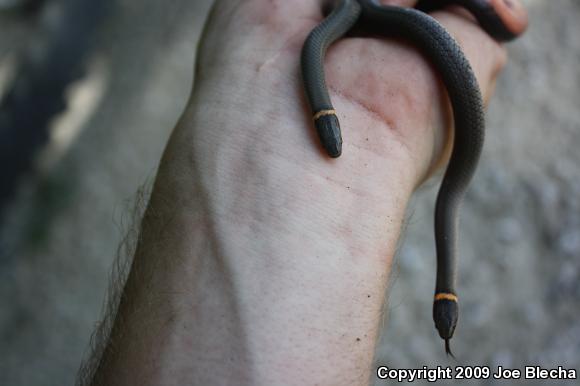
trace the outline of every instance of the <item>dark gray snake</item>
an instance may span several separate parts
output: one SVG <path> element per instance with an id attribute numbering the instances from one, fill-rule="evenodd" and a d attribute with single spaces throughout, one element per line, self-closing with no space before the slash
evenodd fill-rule
<path id="1" fill-rule="evenodd" d="M 375 35 L 394 36 L 406 39 L 416 46 L 434 66 L 446 87 L 453 110 L 455 128 L 452 154 L 439 191 L 435 212 L 435 232 L 437 256 L 437 269 L 433 316 L 438 333 L 445 342 L 446 353 L 450 354 L 449 341 L 453 335 L 458 320 L 458 300 L 455 287 L 457 266 L 458 214 L 465 193 L 477 167 L 484 141 L 484 107 L 479 87 L 470 65 L 456 42 L 444 28 L 426 13 L 447 5 L 456 4 L 464 7 L 473 14 L 482 28 L 491 36 L 499 41 L 511 40 L 523 32 L 527 25 L 527 15 L 519 4 L 512 0 L 420 0 L 415 9 L 381 5 L 371 0 L 336 0 L 332 12 L 311 32 L 303 47 L 301 64 L 304 84 L 316 128 L 323 146 L 330 157 L 339 157 L 342 150 L 342 137 L 338 119 L 331 102 L 325 81 L 323 63 L 327 47 L 355 27 Z"/>

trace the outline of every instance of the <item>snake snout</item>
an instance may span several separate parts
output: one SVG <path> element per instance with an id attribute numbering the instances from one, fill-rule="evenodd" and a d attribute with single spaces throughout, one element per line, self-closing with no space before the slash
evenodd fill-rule
<path id="1" fill-rule="evenodd" d="M 447 340 L 451 339 L 454 333 L 457 324 L 458 316 L 458 303 L 455 301 L 444 299 L 434 301 L 433 310 L 433 316 L 436 328 L 438 331 L 441 338 Z"/>
<path id="2" fill-rule="evenodd" d="M 342 150 L 342 140 L 339 122 L 337 117 L 333 114 L 325 115 L 320 117 L 315 120 L 315 125 L 319 136 L 323 146 L 330 157 L 335 158 L 340 157 Z"/>

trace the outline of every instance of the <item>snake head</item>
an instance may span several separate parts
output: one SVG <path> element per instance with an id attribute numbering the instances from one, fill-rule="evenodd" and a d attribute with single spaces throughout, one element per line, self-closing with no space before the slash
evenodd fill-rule
<path id="1" fill-rule="evenodd" d="M 336 158 L 340 156 L 342 151 L 342 140 L 340 127 L 338 119 L 336 115 L 333 113 L 331 114 L 323 115 L 315 119 L 315 126 L 322 144 L 329 156 L 333 158 Z"/>
<path id="2" fill-rule="evenodd" d="M 449 355 L 449 341 L 453 335 L 457 324 L 458 316 L 458 304 L 456 301 L 447 299 L 439 299 L 434 302 L 433 309 L 433 316 L 436 328 L 438 330 L 440 337 L 446 341 L 446 350 Z"/>

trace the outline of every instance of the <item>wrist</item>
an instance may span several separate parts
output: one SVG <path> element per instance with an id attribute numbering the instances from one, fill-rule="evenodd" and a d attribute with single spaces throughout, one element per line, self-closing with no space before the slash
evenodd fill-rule
<path id="1" fill-rule="evenodd" d="M 203 107 L 178 127 L 165 154 L 148 211 L 153 227 L 143 231 L 143 240 L 153 240 L 151 245 L 143 244 L 133 267 L 133 272 L 147 272 L 157 266 L 155 282 L 145 288 L 164 297 L 159 302 L 172 318 L 163 342 L 151 342 L 152 346 L 163 344 L 160 356 L 184 353 L 185 357 L 174 362 L 178 373 L 192 373 L 205 383 L 218 366 L 233 379 L 249 372 L 258 377 L 249 384 L 275 384 L 282 377 L 288 384 L 299 383 L 299 379 L 328 381 L 328 370 L 337 369 L 332 379 L 343 379 L 346 384 L 362 384 L 367 379 L 377 336 L 390 262 L 395 250 L 413 180 L 406 172 L 410 161 L 395 141 L 387 158 L 355 147 L 340 160 L 329 160 L 316 150 L 284 147 L 269 135 L 257 141 L 255 135 L 261 129 L 240 119 L 216 122 L 214 110 Z M 272 127 L 281 132 L 296 130 L 296 125 Z M 193 369 L 187 366 L 193 358 L 204 367 Z M 220 138 L 230 137 L 235 132 L 236 141 L 223 143 Z M 174 239 L 163 238 L 162 234 L 175 235 Z"/>
<path id="2" fill-rule="evenodd" d="M 250 121 L 229 111 L 233 115 L 222 119 L 213 119 L 220 113 L 200 104 L 197 108 L 203 112 L 187 122 L 194 122 L 190 127 L 181 126 L 176 130 L 192 137 L 187 143 L 191 148 L 185 160 L 193 165 L 190 178 L 195 181 L 210 216 L 218 223 L 223 223 L 224 229 L 220 229 L 220 235 L 231 224 L 241 224 L 249 228 L 247 240 L 255 230 L 274 238 L 281 233 L 301 236 L 309 232 L 318 244 L 324 241 L 333 243 L 338 239 L 354 245 L 372 245 L 371 240 L 380 240 L 401 224 L 394 224 L 387 216 L 395 213 L 402 219 L 406 205 L 419 175 L 416 160 L 394 135 L 388 132 L 378 133 L 374 141 L 363 139 L 364 145 L 348 145 L 343 157 L 331 160 L 323 153 L 308 122 L 297 126 L 295 119 L 279 114 L 276 124 L 272 124 L 271 114 L 256 114 Z M 347 102 L 339 102 L 347 118 L 350 110 Z M 302 110 L 289 113 L 302 114 Z"/>

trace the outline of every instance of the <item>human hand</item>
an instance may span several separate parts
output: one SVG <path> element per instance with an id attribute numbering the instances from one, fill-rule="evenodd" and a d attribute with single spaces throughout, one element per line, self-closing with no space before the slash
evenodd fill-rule
<path id="1" fill-rule="evenodd" d="M 228 101 L 235 100 L 242 110 L 235 120 L 255 130 L 244 130 L 239 134 L 246 137 L 261 131 L 259 136 L 282 156 L 310 163 L 313 157 L 323 158 L 304 101 L 299 68 L 300 50 L 307 34 L 322 18 L 321 1 L 304 1 L 268 3 L 262 1 L 218 2 L 213 13 L 200 54 L 197 78 L 203 92 L 218 90 L 220 103 L 211 105 L 217 113 L 222 105 L 227 107 L 229 117 L 237 114 Z M 345 163 L 357 158 L 358 168 L 365 164 L 384 164 L 381 159 L 394 153 L 411 158 L 406 175 L 418 182 L 448 158 L 448 137 L 451 121 L 445 90 L 430 66 L 412 46 L 386 39 L 348 38 L 341 40 L 330 49 L 326 62 L 327 80 L 344 129 L 345 156 L 341 162 Z M 504 49 L 489 37 L 462 11 L 440 12 L 434 14 L 459 41 L 471 62 L 479 81 L 485 100 L 491 95 L 496 78 L 506 59 Z M 383 2 L 411 7 L 416 1 L 395 0 Z M 202 103 L 204 111 L 209 105 L 194 98 L 192 104 Z M 335 163 L 338 170 L 348 166 Z M 259 116 L 267 116 L 268 120 L 259 121 Z M 222 139 L 221 144 L 228 144 L 227 139 Z M 228 139 L 236 142 L 239 136 Z"/>
<path id="2" fill-rule="evenodd" d="M 292 1 L 217 1 L 211 14 L 200 46 L 194 89 L 186 111 L 170 142 L 158 177 L 157 196 L 173 197 L 170 202 L 181 201 L 183 192 L 191 192 L 190 178 L 197 180 L 209 196 L 218 190 L 225 194 L 213 198 L 226 200 L 210 204 L 222 213 L 234 213 L 248 222 L 257 215 L 256 202 L 268 207 L 268 216 L 279 218 L 287 232 L 300 235 L 307 224 L 331 240 L 344 239 L 345 232 L 328 228 L 341 223 L 345 229 L 367 229 L 365 236 L 352 241 L 352 245 L 366 245 L 365 254 L 383 261 L 385 251 L 376 247 L 378 242 L 396 241 L 401 221 L 386 221 L 386 215 L 396 207 L 396 218 L 402 219 L 408 199 L 415 188 L 449 157 L 451 114 L 444 88 L 429 64 L 415 48 L 402 42 L 385 39 L 343 38 L 330 48 L 326 62 L 327 82 L 343 128 L 344 146 L 343 155 L 338 159 L 329 159 L 319 144 L 305 100 L 299 67 L 300 51 L 307 35 L 322 19 L 322 1 L 302 0 Z M 506 59 L 505 50 L 481 30 L 464 12 L 454 10 L 434 14 L 458 40 L 471 62 L 486 101 L 491 96 L 496 78 Z M 313 224 L 312 211 L 324 211 L 328 215 Z M 389 2 L 410 7 L 416 2 L 399 0 Z M 178 162 L 168 162 L 174 155 L 181 155 Z M 289 208 L 289 213 L 279 213 L 281 208 Z M 392 240 L 385 240 L 385 235 L 394 235 Z"/>

